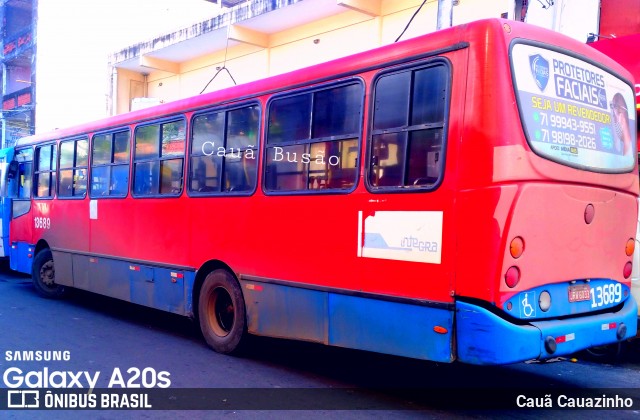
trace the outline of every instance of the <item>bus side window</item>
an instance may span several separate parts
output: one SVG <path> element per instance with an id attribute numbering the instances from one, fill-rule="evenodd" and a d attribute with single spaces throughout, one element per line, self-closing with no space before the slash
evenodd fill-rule
<path id="1" fill-rule="evenodd" d="M 269 124 L 266 142 L 265 190 L 277 192 L 301 192 L 348 191 L 354 187 L 357 175 L 357 170 L 364 95 L 363 85 L 358 81 L 350 81 L 321 87 L 309 93 L 295 93 L 290 96 L 276 97 L 269 104 Z"/>
<path id="2" fill-rule="evenodd" d="M 221 178 L 222 157 L 219 152 L 224 150 L 225 112 L 214 112 L 196 116 L 193 120 L 191 142 L 192 140 L 191 157 L 189 191 L 199 193 L 220 192 Z"/>
<path id="3" fill-rule="evenodd" d="M 18 168 L 18 177 L 19 181 L 17 198 L 24 199 L 28 199 L 31 197 L 32 175 L 32 169 L 33 165 L 32 161 L 20 162 Z"/>
<path id="4" fill-rule="evenodd" d="M 182 191 L 182 179 L 185 143 L 185 123 L 183 119 L 158 123 L 137 127 L 135 133 L 135 143 L 133 192 L 138 196 L 179 195 Z"/>
<path id="5" fill-rule="evenodd" d="M 173 159 L 169 160 L 164 160 L 160 162 L 160 194 L 175 194 L 180 193 L 182 186 L 182 159 Z"/>
<path id="6" fill-rule="evenodd" d="M 109 197 L 126 197 L 128 190 L 128 180 L 130 160 L 130 134 L 129 130 L 125 130 L 112 133 L 94 135 L 92 143 L 91 177 L 90 191 L 92 198 Z"/>
<path id="7" fill-rule="evenodd" d="M 111 167 L 111 173 L 109 187 L 109 195 L 118 196 L 126 196 L 128 188 L 129 165 L 115 165 Z"/>
<path id="8" fill-rule="evenodd" d="M 54 197 L 56 185 L 57 150 L 56 143 L 37 146 L 35 152 L 34 191 L 34 196 L 37 198 L 49 198 Z"/>
<path id="9" fill-rule="evenodd" d="M 374 137 L 373 142 L 373 149 L 376 157 L 374 166 L 372 164 L 372 178 L 377 186 L 403 186 L 404 164 L 405 159 L 404 155 L 406 136 L 400 133 L 393 133 L 391 134 L 384 134 Z"/>
<path id="10" fill-rule="evenodd" d="M 9 165 L 7 171 L 7 179 L 13 179 L 17 176 L 18 170 L 18 162 L 14 160 L 9 163 Z"/>
<path id="11" fill-rule="evenodd" d="M 310 135 L 310 120 L 309 116 L 311 104 L 311 94 L 305 94 L 285 98 L 274 101 L 270 107 L 268 129 L 269 143 L 279 143 L 299 140 L 308 139 Z"/>
<path id="12" fill-rule="evenodd" d="M 136 195 L 154 195 L 159 193 L 159 179 L 160 175 L 158 162 L 144 162 L 135 164 L 134 183 L 134 191 Z"/>
<path id="13" fill-rule="evenodd" d="M 219 191 L 219 186 L 220 170 L 216 160 L 209 157 L 192 157 L 190 180 L 190 191 L 207 193 L 208 192 L 215 192 Z"/>
<path id="14" fill-rule="evenodd" d="M 227 114 L 226 147 L 227 154 L 225 156 L 225 190 L 231 192 L 251 191 L 255 187 L 257 172 L 257 152 L 259 120 L 259 109 L 255 106 L 230 110 Z"/>
<path id="15" fill-rule="evenodd" d="M 60 160 L 58 182 L 58 197 L 84 197 L 86 194 L 88 155 L 88 139 L 62 141 L 60 144 Z"/>
<path id="16" fill-rule="evenodd" d="M 256 105 L 252 105 L 228 110 L 221 110 L 198 115 L 193 119 L 191 157 L 189 179 L 189 191 L 197 195 L 203 195 L 251 192 L 255 189 L 257 174 L 257 152 L 260 108 Z"/>
<path id="17" fill-rule="evenodd" d="M 370 145 L 370 155 L 368 183 L 373 189 L 382 188 L 414 188 L 434 186 L 442 176 L 445 112 L 448 88 L 449 67 L 436 60 L 436 63 L 415 69 L 409 69 L 394 73 L 384 74 L 377 79 L 374 90 L 375 100 L 372 135 Z"/>

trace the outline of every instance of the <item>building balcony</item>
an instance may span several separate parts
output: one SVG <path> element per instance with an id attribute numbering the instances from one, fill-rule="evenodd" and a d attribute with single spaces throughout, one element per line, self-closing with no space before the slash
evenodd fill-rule
<path id="1" fill-rule="evenodd" d="M 25 30 L 4 39 L 3 46 L 3 50 L 4 60 L 6 61 L 23 54 L 33 47 L 33 42 L 32 27 L 28 26 Z"/>
<path id="2" fill-rule="evenodd" d="M 2 99 L 2 110 L 5 111 L 14 110 L 19 111 L 23 107 L 29 109 L 33 102 L 33 98 L 32 87 L 27 87 L 29 88 L 22 89 L 3 96 Z"/>

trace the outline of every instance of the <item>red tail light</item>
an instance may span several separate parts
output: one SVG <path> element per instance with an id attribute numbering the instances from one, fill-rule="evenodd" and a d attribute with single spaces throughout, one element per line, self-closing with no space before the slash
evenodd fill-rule
<path id="1" fill-rule="evenodd" d="M 514 288 L 518 283 L 520 279 L 520 271 L 517 266 L 513 266 L 509 268 L 505 274 L 505 281 L 508 287 L 510 288 Z"/>

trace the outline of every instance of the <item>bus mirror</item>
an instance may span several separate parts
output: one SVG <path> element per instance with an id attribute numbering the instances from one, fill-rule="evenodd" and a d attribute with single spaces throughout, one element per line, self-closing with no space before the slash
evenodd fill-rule
<path id="1" fill-rule="evenodd" d="M 7 173 L 7 178 L 9 179 L 13 179 L 17 176 L 18 170 L 18 162 L 16 161 L 11 161 L 8 168 Z"/>

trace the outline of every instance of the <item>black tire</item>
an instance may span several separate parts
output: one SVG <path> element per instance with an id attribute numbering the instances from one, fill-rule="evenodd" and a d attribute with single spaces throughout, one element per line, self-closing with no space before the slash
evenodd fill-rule
<path id="1" fill-rule="evenodd" d="M 32 269 L 32 282 L 37 293 L 46 298 L 50 298 L 54 299 L 61 298 L 65 293 L 65 287 L 55 283 L 55 269 L 51 251 L 48 249 L 43 249 L 37 253 L 34 259 Z"/>
<path id="2" fill-rule="evenodd" d="M 208 274 L 203 283 L 198 299 L 198 311 L 200 327 L 203 336 L 210 347 L 217 352 L 227 354 L 238 352 L 246 334 L 246 309 L 241 289 L 234 276 L 224 269 L 218 269 Z"/>

